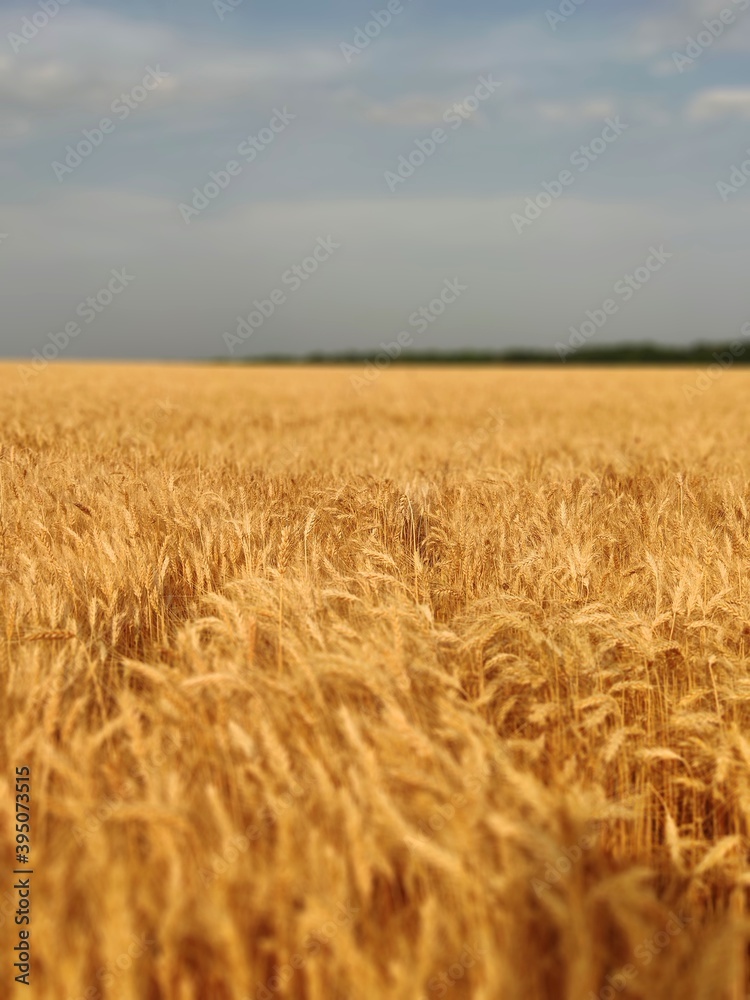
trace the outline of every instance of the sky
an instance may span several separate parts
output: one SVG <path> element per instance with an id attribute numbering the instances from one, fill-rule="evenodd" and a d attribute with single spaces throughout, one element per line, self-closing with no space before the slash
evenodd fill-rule
<path id="1" fill-rule="evenodd" d="M 0 353 L 16 358 L 209 358 L 381 350 L 400 342 L 415 351 L 532 347 L 652 340 L 670 344 L 735 340 L 750 317 L 748 285 L 750 165 L 750 0 L 515 0 L 511 2 L 424 0 L 318 0 L 141 0 L 0 2 L 0 286 L 4 305 Z"/>

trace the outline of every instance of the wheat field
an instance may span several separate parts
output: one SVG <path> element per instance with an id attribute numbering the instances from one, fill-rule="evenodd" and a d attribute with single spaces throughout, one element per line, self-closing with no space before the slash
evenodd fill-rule
<path id="1" fill-rule="evenodd" d="M 732 371 L 688 401 L 684 389 L 698 373 L 678 370 L 393 368 L 357 393 L 351 369 L 59 364 L 25 381 L 14 364 L 0 365 L 0 721 L 1 995 L 57 1000 L 352 1000 L 674 998 L 741 1000 L 747 989 L 750 786 L 750 446 L 745 437 L 750 375 Z M 13 982 L 16 767 L 31 769 L 31 987 Z"/>

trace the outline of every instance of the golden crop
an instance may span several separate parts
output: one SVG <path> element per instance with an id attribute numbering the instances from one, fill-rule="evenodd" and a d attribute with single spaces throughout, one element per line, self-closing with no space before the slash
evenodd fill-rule
<path id="1" fill-rule="evenodd" d="M 0 994 L 54 1000 L 304 1000 L 687 998 L 738 1000 L 745 996 L 750 785 L 750 451 L 746 431 L 750 375 L 730 371 L 696 399 L 683 394 L 695 371 L 583 369 L 391 370 L 357 394 L 350 369 L 56 365 L 23 383 L 14 364 L 0 365 L 0 724 L 3 736 L 0 781 Z M 32 768 L 32 986 L 13 983 L 14 768 Z"/>

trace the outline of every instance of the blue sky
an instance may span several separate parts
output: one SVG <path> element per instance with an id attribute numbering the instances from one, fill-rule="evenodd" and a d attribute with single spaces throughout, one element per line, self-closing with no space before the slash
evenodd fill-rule
<path id="1" fill-rule="evenodd" d="M 750 240 L 747 191 L 741 171 L 731 188 L 717 189 L 750 154 L 750 0 L 668 2 L 495 3 L 404 0 L 372 23 L 388 3 L 240 1 L 234 10 L 228 0 L 134 0 L 44 2 L 0 3 L 0 181 L 0 282 L 4 304 L 2 353 L 25 358 L 81 317 L 80 304 L 106 288 L 114 268 L 135 276 L 121 293 L 101 297 L 104 304 L 64 349 L 67 357 L 195 357 L 376 349 L 411 328 L 416 349 L 555 346 L 601 307 L 619 280 L 645 264 L 655 246 L 673 254 L 596 333 L 597 341 L 733 339 L 750 316 L 745 274 Z M 446 279 L 459 279 L 468 289 L 421 333 L 408 318 L 435 299 Z M 238 321 L 276 289 L 284 289 L 284 299 L 240 345 L 230 343 Z M 213 183 L 211 174 L 228 183 L 196 210 L 195 191 Z M 319 238 L 341 244 L 325 261 L 308 262 Z M 299 283 L 281 277 L 307 258 L 309 271 Z M 360 52 L 345 48 L 358 40 L 370 21 L 371 41 Z M 254 158 L 240 154 L 253 136 L 257 141 Z"/>

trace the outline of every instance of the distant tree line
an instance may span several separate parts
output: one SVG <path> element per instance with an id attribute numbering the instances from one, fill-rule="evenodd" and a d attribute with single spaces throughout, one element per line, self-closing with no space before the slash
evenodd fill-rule
<path id="1" fill-rule="evenodd" d="M 600 365 L 710 365 L 718 360 L 717 355 L 730 351 L 730 343 L 702 343 L 675 347 L 647 342 L 638 343 L 591 346 L 581 348 L 565 361 L 566 366 Z M 404 353 L 392 362 L 398 365 L 556 365 L 563 364 L 555 350 L 513 349 L 507 351 L 473 350 Z M 225 363 L 256 364 L 273 364 L 348 365 L 366 363 L 372 355 L 362 352 L 343 352 L 334 354 L 314 353 L 305 356 L 275 355 L 234 359 L 220 358 L 210 360 Z M 734 363 L 741 366 L 750 362 L 750 351 L 737 354 L 735 342 Z"/>

